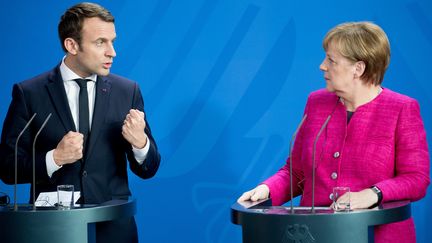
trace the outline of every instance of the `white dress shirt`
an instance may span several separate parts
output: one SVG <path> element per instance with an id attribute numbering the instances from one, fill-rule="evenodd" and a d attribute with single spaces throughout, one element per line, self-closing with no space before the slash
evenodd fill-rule
<path id="1" fill-rule="evenodd" d="M 64 57 L 60 66 L 60 71 L 65 89 L 69 106 L 76 129 L 79 131 L 79 92 L 80 88 L 75 79 L 79 79 L 83 78 L 73 72 L 64 62 L 65 57 Z M 92 122 L 94 107 L 95 98 L 96 92 L 96 86 L 97 76 L 98 75 L 94 74 L 84 79 L 92 80 L 87 83 L 87 87 L 89 102 L 89 126 L 91 131 Z M 54 149 L 46 153 L 46 163 L 48 176 L 51 177 L 53 173 L 62 167 L 57 165 L 54 160 L 53 153 Z M 135 158 L 139 164 L 142 164 L 146 158 L 149 148 L 149 144 L 148 139 L 146 145 L 143 149 L 137 149 L 132 146 L 133 153 Z"/>

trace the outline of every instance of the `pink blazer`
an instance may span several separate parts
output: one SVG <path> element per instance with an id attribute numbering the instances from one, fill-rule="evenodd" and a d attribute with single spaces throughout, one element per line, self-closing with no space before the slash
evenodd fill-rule
<path id="1" fill-rule="evenodd" d="M 336 95 L 325 90 L 321 90 L 314 92 L 309 96 L 305 110 L 307 118 L 298 133 L 292 153 L 293 169 L 293 180 L 294 196 L 302 195 L 300 205 L 305 206 L 311 206 L 312 178 L 312 158 L 313 144 L 318 132 L 327 118 L 331 113 L 331 118 L 326 128 L 321 134 L 316 147 L 315 206 L 329 206 L 332 202 L 330 195 L 334 186 L 349 186 L 352 192 L 359 191 L 374 185 L 381 189 L 383 196 L 383 202 L 398 200 L 406 200 L 415 201 L 424 197 L 430 181 L 429 174 L 429 155 L 424 127 L 420 114 L 419 106 L 416 100 L 384 88 L 380 95 L 370 102 L 357 108 L 348 125 L 346 108 Z M 375 242 L 415 242 L 415 231 L 412 218 L 401 222 L 375 227 Z M 274 205 L 282 205 L 290 199 L 290 189 L 289 158 L 286 164 L 275 174 L 264 182 L 270 189 L 270 194 Z"/>

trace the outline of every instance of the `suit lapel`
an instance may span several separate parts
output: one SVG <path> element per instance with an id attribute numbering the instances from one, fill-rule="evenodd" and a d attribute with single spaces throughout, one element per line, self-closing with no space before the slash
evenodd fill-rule
<path id="1" fill-rule="evenodd" d="M 109 98 L 111 90 L 111 84 L 106 77 L 100 77 L 98 76 L 96 84 L 96 92 L 94 109 L 92 122 L 91 126 L 91 130 L 87 147 L 87 152 L 84 159 L 88 158 L 91 153 L 95 143 L 96 142 L 104 121 L 108 110 Z"/>
<path id="2" fill-rule="evenodd" d="M 51 101 L 64 127 L 66 132 L 69 131 L 76 131 L 75 124 L 74 124 L 72 116 L 68 102 L 66 93 L 61 75 L 59 69 L 58 65 L 54 70 L 52 74 L 49 78 L 49 82 L 46 86 L 51 99 Z"/>

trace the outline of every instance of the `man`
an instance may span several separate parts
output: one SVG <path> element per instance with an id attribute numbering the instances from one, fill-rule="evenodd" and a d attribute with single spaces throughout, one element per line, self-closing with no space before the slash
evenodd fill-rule
<path id="1" fill-rule="evenodd" d="M 18 153 L 18 183 L 32 183 L 32 145 L 35 134 L 49 113 L 53 113 L 51 118 L 37 140 L 36 149 L 36 186 L 36 197 L 40 192 L 55 191 L 58 184 L 74 184 L 75 190 L 81 192 L 81 203 L 100 203 L 114 199 L 127 198 L 131 194 L 128 186 L 127 171 L 127 159 L 132 172 L 144 179 L 154 176 L 159 166 L 160 156 L 145 117 L 143 100 L 137 83 L 109 73 L 116 53 L 113 46 L 116 35 L 113 17 L 109 11 L 99 5 L 91 3 L 80 3 L 68 9 L 61 18 L 58 29 L 62 47 L 66 53 L 61 63 L 52 70 L 33 78 L 14 85 L 11 103 L 5 120 L 1 138 L 0 177 L 4 182 L 10 184 L 14 184 L 14 147 L 18 135 L 33 114 L 37 114 L 31 125 L 21 138 Z M 132 218 L 96 225 L 97 242 L 137 242 L 136 222 Z"/>

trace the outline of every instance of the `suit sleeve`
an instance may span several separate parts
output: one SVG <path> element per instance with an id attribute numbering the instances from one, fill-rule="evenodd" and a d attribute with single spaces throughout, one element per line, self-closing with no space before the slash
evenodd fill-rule
<path id="1" fill-rule="evenodd" d="M 146 122 L 145 133 L 147 134 L 150 145 L 146 158 L 141 165 L 137 162 L 134 156 L 132 149 L 127 151 L 128 160 L 130 161 L 130 167 L 133 172 L 138 176 L 144 179 L 153 177 L 156 173 L 159 167 L 161 158 L 155 141 L 152 135 L 149 123 L 148 124 L 147 116 L 145 116 L 145 124 Z M 139 87 L 136 83 L 135 85 L 133 97 L 133 108 L 144 112 L 145 114 L 144 108 L 144 104 L 143 99 Z"/>
<path id="2" fill-rule="evenodd" d="M 18 136 L 32 115 L 28 108 L 23 90 L 19 84 L 15 84 L 12 93 L 12 100 L 7 113 L 3 126 L 0 151 L 0 177 L 5 184 L 14 184 L 15 172 L 15 168 L 14 164 L 15 158 L 15 146 Z M 35 132 L 34 126 L 37 126 L 39 118 L 36 116 L 32 124 L 23 134 L 19 141 L 17 157 L 18 163 L 17 171 L 18 183 L 31 183 L 32 179 L 32 152 L 33 132 Z M 44 180 L 44 181 L 48 180 L 48 176 L 46 172 L 45 157 L 45 153 L 35 152 L 36 174 L 38 181 Z"/>
<path id="3" fill-rule="evenodd" d="M 399 115 L 395 138 L 395 177 L 382 181 L 375 185 L 380 188 L 383 194 L 383 201 L 406 200 L 416 201 L 424 197 L 428 186 L 430 182 L 429 173 L 430 167 L 429 154 L 424 126 L 420 114 L 420 108 L 416 100 L 412 100 L 404 105 Z"/>

